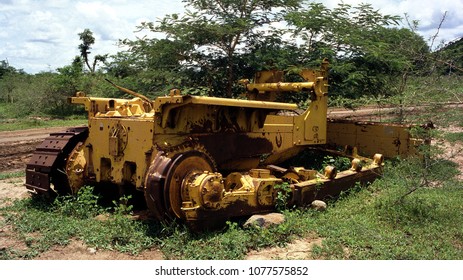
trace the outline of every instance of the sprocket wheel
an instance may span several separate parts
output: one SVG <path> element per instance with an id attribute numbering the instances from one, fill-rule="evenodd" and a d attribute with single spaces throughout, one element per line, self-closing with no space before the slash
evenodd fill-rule
<path id="1" fill-rule="evenodd" d="M 185 190 L 182 190 L 182 182 L 190 173 L 207 171 L 216 172 L 216 164 L 203 147 L 194 146 L 171 153 L 159 152 L 155 157 L 149 169 L 145 183 L 145 200 L 150 211 L 158 220 L 165 221 L 177 219 L 185 220 L 185 216 L 181 208 L 183 203 L 182 192 L 185 196 Z"/>
<path id="2" fill-rule="evenodd" d="M 70 160 L 71 161 L 75 159 L 71 159 L 76 150 L 81 150 L 83 143 L 88 136 L 88 127 L 77 127 L 66 130 L 63 135 L 70 133 L 76 133 L 67 142 L 61 152 L 58 156 L 53 168 L 50 174 L 51 179 L 50 180 L 53 187 L 53 196 L 60 195 L 68 195 L 74 193 L 76 187 L 73 188 L 73 183 L 75 187 L 76 185 L 73 181 L 72 175 L 70 178 L 68 168 Z M 82 182 L 80 186 L 83 185 L 83 177 L 81 177 Z M 62 133 L 56 133 L 59 135 Z"/>

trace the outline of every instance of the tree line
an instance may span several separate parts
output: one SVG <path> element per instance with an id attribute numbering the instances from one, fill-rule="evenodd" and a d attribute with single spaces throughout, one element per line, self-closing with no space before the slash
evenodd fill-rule
<path id="1" fill-rule="evenodd" d="M 331 9 L 322 4 L 301 0 L 185 0 L 185 12 L 181 14 L 170 14 L 155 22 L 144 22 L 136 29 L 164 35 L 139 38 L 134 40 L 122 39 L 118 42 L 127 49 L 115 54 L 92 54 L 92 47 L 95 43 L 93 32 L 87 28 L 78 34 L 81 43 L 77 48 L 79 52 L 70 64 L 52 71 L 31 75 L 11 66 L 5 61 L 0 61 L 0 102 L 14 108 L 14 113 L 17 117 L 38 114 L 64 116 L 75 114 L 77 109 L 69 106 L 65 99 L 78 91 L 83 91 L 92 96 L 121 97 L 125 95 L 104 82 L 105 78 L 153 98 L 165 94 L 172 88 L 179 88 L 186 94 L 228 97 L 232 98 L 240 95 L 243 90 L 236 81 L 242 78 L 252 78 L 256 71 L 274 69 L 285 70 L 289 78 L 301 68 L 318 67 L 322 59 L 327 58 L 330 62 L 330 92 L 332 96 L 353 99 L 366 96 L 376 98 L 398 95 L 405 90 L 409 76 L 456 73 L 449 70 L 461 67 L 461 56 L 455 61 L 455 49 L 436 55 L 416 30 L 417 23 L 395 15 L 385 15 L 368 4 L 351 5 L 342 3 Z M 10 111 L 0 111 L 0 117 L 5 118 Z M 442 62 L 438 68 L 434 67 L 437 60 Z M 408 22 L 408 27 L 401 27 L 403 22 Z"/>

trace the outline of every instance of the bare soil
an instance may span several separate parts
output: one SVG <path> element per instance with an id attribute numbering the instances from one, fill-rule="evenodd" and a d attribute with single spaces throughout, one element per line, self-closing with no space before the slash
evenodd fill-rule
<path id="1" fill-rule="evenodd" d="M 440 141 L 434 144 L 438 145 L 444 151 L 441 156 L 442 159 L 452 161 L 458 164 L 460 173 L 456 177 L 458 181 L 463 181 L 463 143 L 459 142 L 455 143 L 451 143 L 444 141 L 440 140 Z M 440 131 L 447 133 L 463 133 L 463 127 L 450 126 L 445 128 L 440 128 Z"/>
<path id="2" fill-rule="evenodd" d="M 90 248 L 81 241 L 76 240 L 72 240 L 67 246 L 58 246 L 48 251 L 43 253 L 36 259 L 45 260 L 163 260 L 163 254 L 158 249 L 154 248 L 144 251 L 136 256 L 122 253 L 114 251 L 104 250 L 97 250 L 94 248 Z"/>
<path id="3" fill-rule="evenodd" d="M 0 132 L 0 173 L 4 173 L 19 170 L 23 170 L 33 151 L 38 144 L 51 133 L 66 130 L 62 127 L 57 128 L 45 128 L 6 132 Z M 163 255 L 158 249 L 154 248 L 143 252 L 139 255 L 135 256 L 118 252 L 90 248 L 79 240 L 73 240 L 66 246 L 58 246 L 38 256 L 37 259 L 46 260 L 134 260 L 145 259 L 158 260 L 163 259 Z M 275 259 L 312 259 L 311 252 L 314 245 L 321 246 L 322 240 L 315 235 L 307 238 L 296 240 L 284 248 L 279 247 L 249 252 L 246 258 L 250 260 Z M 0 180 L 0 207 L 4 207 L 17 199 L 22 199 L 30 196 L 24 185 L 24 177 Z M 10 225 L 4 225 L 3 219 L 0 215 L 0 250 L 7 248 L 13 248 L 24 251 L 28 247 L 21 240 L 17 239 Z M 463 143 L 450 143 L 441 142 L 445 149 L 444 157 L 457 163 L 460 171 L 458 179 L 463 181 Z M 355 111 L 330 111 L 331 117 L 344 118 L 351 118 Z M 371 120 L 371 115 L 376 113 L 378 109 L 367 109 L 362 116 Z M 463 132 L 463 128 L 459 127 L 442 128 L 446 132 Z"/>
<path id="4" fill-rule="evenodd" d="M 321 247 L 323 239 L 315 236 L 306 238 L 294 240 L 285 247 L 276 247 L 268 248 L 261 250 L 257 251 L 253 250 L 249 252 L 246 257 L 246 260 L 270 260 L 309 260 L 313 259 L 311 254 L 314 247 L 316 246 Z"/>

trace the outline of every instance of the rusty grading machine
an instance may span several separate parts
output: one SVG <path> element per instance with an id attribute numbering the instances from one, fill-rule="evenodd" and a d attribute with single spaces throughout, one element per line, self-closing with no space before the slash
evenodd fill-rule
<path id="1" fill-rule="evenodd" d="M 64 132 L 52 134 L 38 146 L 26 168 L 26 188 L 36 194 L 75 193 L 85 185 L 101 185 L 115 193 L 128 188 L 143 192 L 147 207 L 152 215 L 160 221 L 181 220 L 192 226 L 208 226 L 234 217 L 269 212 L 275 208 L 278 186 L 285 182 L 290 189 L 288 205 L 305 205 L 329 195 L 335 195 L 359 182 L 373 181 L 381 172 L 384 157 L 413 154 L 423 141 L 411 138 L 408 126 L 388 124 L 327 120 L 328 81 L 328 61 L 323 61 L 320 69 L 301 71 L 302 82 L 284 82 L 281 71 L 258 72 L 252 83 L 243 80 L 249 100 L 182 95 L 180 90 L 174 89 L 167 95 L 153 100 L 124 88 L 117 88 L 136 96 L 132 99 L 99 98 L 89 97 L 80 91 L 68 100 L 72 103 L 83 105 L 88 113 L 88 127 L 71 128 Z M 308 148 L 319 148 L 336 153 L 340 148 L 353 161 L 350 170 L 338 171 L 330 165 L 321 173 L 307 166 L 283 167 L 277 166 Z M 310 102 L 308 108 L 301 113 L 296 104 L 276 102 L 278 94 L 290 94 L 295 92 L 304 93 Z"/>

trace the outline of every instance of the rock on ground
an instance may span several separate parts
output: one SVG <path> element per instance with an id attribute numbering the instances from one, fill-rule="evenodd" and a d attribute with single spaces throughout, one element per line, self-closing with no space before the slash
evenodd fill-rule
<path id="1" fill-rule="evenodd" d="M 268 228 L 271 226 L 280 224 L 284 222 L 285 218 L 283 214 L 279 213 L 270 213 L 268 214 L 258 215 L 254 215 L 252 216 L 245 222 L 244 227 L 246 228 L 252 226 L 256 226 L 262 228 Z"/>
<path id="2" fill-rule="evenodd" d="M 315 200 L 311 203 L 311 207 L 316 210 L 319 211 L 325 211 L 327 207 L 327 204 L 323 201 L 319 200 Z"/>

